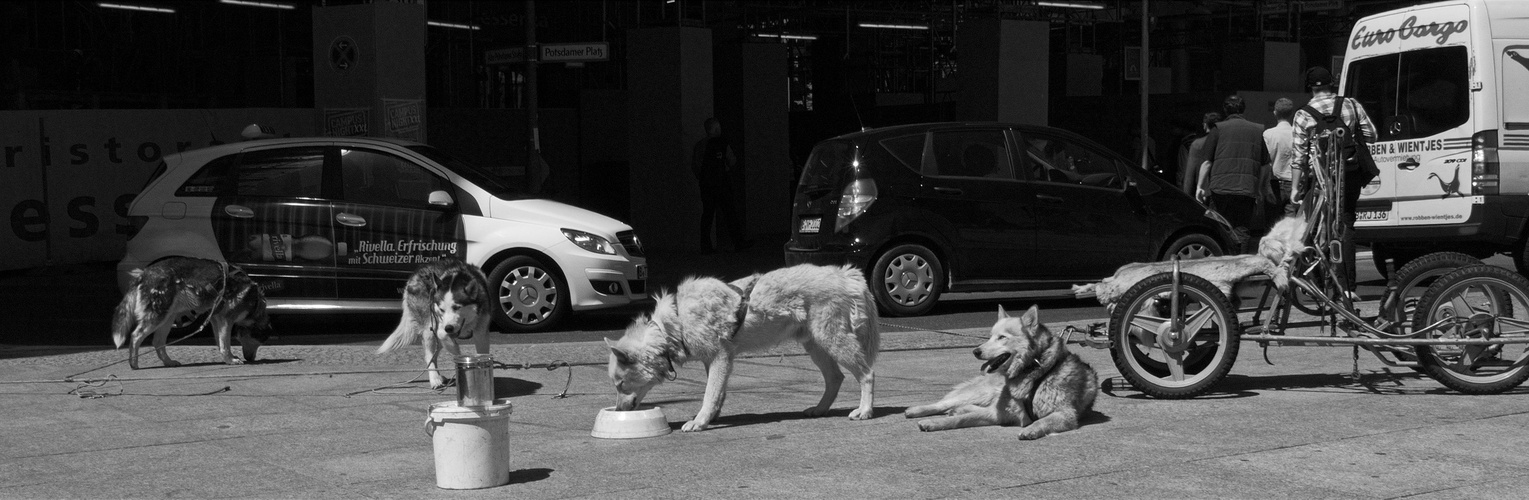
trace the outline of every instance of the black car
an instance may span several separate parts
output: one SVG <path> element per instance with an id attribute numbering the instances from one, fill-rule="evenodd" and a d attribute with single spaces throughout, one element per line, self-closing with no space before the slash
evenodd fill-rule
<path id="1" fill-rule="evenodd" d="M 878 304 L 887 315 L 925 314 L 944 292 L 1054 291 L 1066 295 L 1073 284 L 1096 282 L 1128 263 L 1220 255 L 1230 240 L 1229 227 L 1206 214 L 1206 208 L 1169 183 L 1133 166 L 1131 162 L 1078 135 L 1050 127 L 989 123 L 934 123 L 870 129 L 825 140 L 816 145 L 802 172 L 794 200 L 791 238 L 784 249 L 787 263 L 852 264 L 865 269 Z"/>

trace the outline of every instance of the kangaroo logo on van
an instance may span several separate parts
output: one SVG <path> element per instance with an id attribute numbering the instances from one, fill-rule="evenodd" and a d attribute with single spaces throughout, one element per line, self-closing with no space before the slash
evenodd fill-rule
<path id="1" fill-rule="evenodd" d="M 1417 27 L 1417 16 L 1410 16 L 1395 29 L 1371 30 L 1367 25 L 1356 28 L 1350 48 L 1357 49 L 1390 43 L 1398 39 L 1420 38 L 1433 36 L 1436 44 L 1441 45 L 1445 44 L 1453 34 L 1465 32 L 1469 22 L 1463 19 L 1453 22 L 1431 23 Z"/>

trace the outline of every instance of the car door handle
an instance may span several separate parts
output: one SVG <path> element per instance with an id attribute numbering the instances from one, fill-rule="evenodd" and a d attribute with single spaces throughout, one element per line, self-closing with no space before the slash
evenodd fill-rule
<path id="1" fill-rule="evenodd" d="M 1047 195 L 1041 194 L 1043 195 L 1037 195 L 1037 198 L 1041 201 L 1052 203 L 1064 203 L 1065 199 L 1057 196 Z"/>
<path id="2" fill-rule="evenodd" d="M 366 220 L 362 217 L 352 214 L 342 212 L 336 215 L 336 221 L 343 225 L 357 227 L 366 225 Z"/>
<path id="3" fill-rule="evenodd" d="M 935 187 L 933 188 L 937 193 L 955 195 L 959 195 L 964 194 L 962 190 L 958 188 L 944 187 Z"/>
<path id="4" fill-rule="evenodd" d="M 250 208 L 238 205 L 227 205 L 224 210 L 227 215 L 237 218 L 254 218 L 254 211 Z"/>

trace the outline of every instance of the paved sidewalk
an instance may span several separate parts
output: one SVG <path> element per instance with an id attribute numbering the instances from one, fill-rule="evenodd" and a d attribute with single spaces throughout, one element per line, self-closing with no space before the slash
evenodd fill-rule
<path id="1" fill-rule="evenodd" d="M 494 346 L 495 358 L 511 363 L 571 362 L 573 368 L 498 370 L 495 388 L 515 406 L 510 419 L 511 485 L 471 492 L 436 489 L 431 441 L 422 426 L 431 403 L 454 399 L 454 393 L 434 394 L 421 383 L 377 391 L 415 376 L 416 350 L 376 357 L 369 346 L 273 346 L 261 350 L 262 363 L 240 366 L 217 365 L 210 346 L 171 346 L 171 354 L 185 367 L 162 369 L 150 353 L 142 371 L 127 370 L 121 350 L 0 350 L 0 498 L 504 498 L 749 498 L 852 497 L 889 498 L 993 497 L 1268 498 L 1520 497 L 1529 483 L 1529 390 L 1484 397 L 1461 396 L 1405 369 L 1387 369 L 1361 352 L 1364 386 L 1348 378 L 1353 362 L 1349 348 L 1270 348 L 1268 366 L 1254 344 L 1245 345 L 1236 366 L 1214 394 L 1185 402 L 1145 399 L 1119 381 L 1107 351 L 1072 347 L 1112 382 L 1081 429 L 1031 442 L 1017 441 L 1013 428 L 977 428 L 924 434 L 899 413 L 909 406 L 930 402 L 978 370 L 969 350 L 979 339 L 926 332 L 888 332 L 877 368 L 877 417 L 866 422 L 845 419 L 859 392 L 847 381 L 831 418 L 803 419 L 799 411 L 815 403 L 822 384 L 815 368 L 795 347 L 745 359 L 736 367 L 723 413 L 712 430 L 635 440 L 608 440 L 589 437 L 595 414 L 615 402 L 601 343 Z M 704 380 L 699 364 L 690 364 L 648 396 L 676 429 L 697 410 Z M 57 380 L 89 370 L 78 378 L 117 378 L 92 386 Z M 87 399 L 69 393 L 84 389 L 103 396 Z"/>

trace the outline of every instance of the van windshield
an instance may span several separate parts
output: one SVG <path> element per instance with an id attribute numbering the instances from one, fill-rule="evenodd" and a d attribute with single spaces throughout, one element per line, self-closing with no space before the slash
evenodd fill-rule
<path id="1" fill-rule="evenodd" d="M 1469 91 L 1469 55 L 1465 46 L 1450 46 L 1391 54 L 1355 61 L 1349 65 L 1344 95 L 1358 100 L 1375 123 L 1381 142 L 1429 137 L 1465 124 L 1470 118 Z"/>
<path id="2" fill-rule="evenodd" d="M 854 179 L 855 146 L 851 143 L 846 141 L 827 141 L 814 148 L 802 172 L 799 186 L 807 191 L 820 190 L 833 190 L 842 187 L 846 179 Z"/>
<path id="3" fill-rule="evenodd" d="M 443 166 L 497 197 L 506 200 L 522 199 L 532 197 L 517 188 L 512 186 L 500 175 L 467 162 L 433 147 L 424 145 L 407 146 L 412 151 L 421 155 Z"/>

